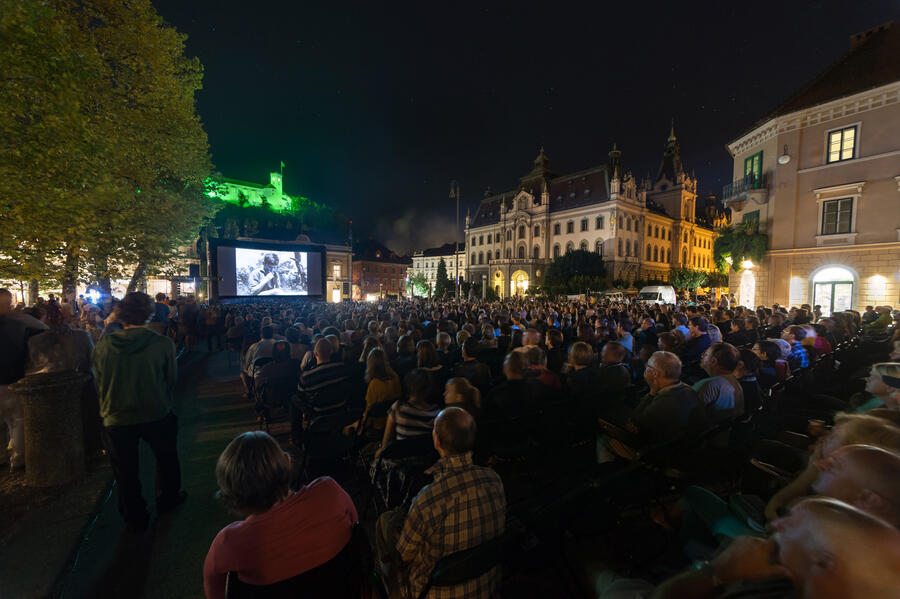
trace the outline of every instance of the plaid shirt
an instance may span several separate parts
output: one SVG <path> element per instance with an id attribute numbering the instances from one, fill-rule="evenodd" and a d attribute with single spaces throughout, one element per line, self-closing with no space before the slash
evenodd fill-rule
<path id="1" fill-rule="evenodd" d="M 423 488 L 413 501 L 397 545 L 400 556 L 414 554 L 415 558 L 409 563 L 409 594 L 416 598 L 423 588 L 436 562 L 444 556 L 477 546 L 500 535 L 504 531 L 506 503 L 504 490 L 499 476 L 492 469 L 475 466 L 472 461 L 472 452 L 462 454 L 445 456 L 425 472 L 434 475 L 434 481 Z M 480 577 L 452 587 L 433 587 L 427 596 L 432 599 L 488 599 L 499 580 L 499 568 L 495 568 Z"/>

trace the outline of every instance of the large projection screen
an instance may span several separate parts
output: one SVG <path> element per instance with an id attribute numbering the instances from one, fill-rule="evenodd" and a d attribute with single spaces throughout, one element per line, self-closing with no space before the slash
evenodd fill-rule
<path id="1" fill-rule="evenodd" d="M 319 298 L 323 296 L 324 287 L 323 276 L 324 248 L 318 246 L 235 242 L 231 243 L 220 242 L 217 246 L 215 271 L 218 278 L 218 297 L 246 298 L 279 296 Z"/>

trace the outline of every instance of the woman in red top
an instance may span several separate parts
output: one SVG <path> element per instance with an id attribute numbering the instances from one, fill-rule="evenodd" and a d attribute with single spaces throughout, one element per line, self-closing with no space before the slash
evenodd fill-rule
<path id="1" fill-rule="evenodd" d="M 204 564 L 204 588 L 207 599 L 224 599 L 226 574 L 234 570 L 242 582 L 254 585 L 267 585 L 291 578 L 325 563 L 337 556 L 350 540 L 352 528 L 359 516 L 350 497 L 332 478 L 320 477 L 293 494 L 289 488 L 291 468 L 289 457 L 271 436 L 261 431 L 242 433 L 228 445 L 219 458 L 216 468 L 216 474 L 222 500 L 232 510 L 246 518 L 222 529 L 213 540 Z"/>

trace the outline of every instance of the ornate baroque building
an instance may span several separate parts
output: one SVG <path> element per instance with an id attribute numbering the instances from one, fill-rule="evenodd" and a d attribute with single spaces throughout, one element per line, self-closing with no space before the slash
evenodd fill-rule
<path id="1" fill-rule="evenodd" d="M 621 152 L 613 146 L 607 164 L 563 175 L 554 174 L 542 147 L 531 171 L 520 179 L 516 190 L 494 195 L 489 189 L 473 217 L 466 216 L 467 267 L 465 279 L 475 281 L 485 278 L 501 297 L 525 293 L 530 283 L 540 281 L 544 271 L 553 258 L 577 249 L 597 252 L 604 257 L 610 278 L 628 280 L 667 280 L 671 270 L 684 267 L 708 271 L 714 270 L 712 249 L 715 235 L 712 227 L 724 223 L 724 216 L 717 214 L 713 223 L 697 212 L 697 179 L 684 171 L 678 142 L 672 129 L 667 140 L 662 161 L 654 179 L 638 182 L 621 168 Z"/>

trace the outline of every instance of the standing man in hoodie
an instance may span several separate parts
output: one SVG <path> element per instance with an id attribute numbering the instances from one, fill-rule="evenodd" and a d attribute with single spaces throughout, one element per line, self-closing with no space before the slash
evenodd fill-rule
<path id="1" fill-rule="evenodd" d="M 145 293 L 130 293 L 117 305 L 117 316 L 124 328 L 101 339 L 92 353 L 92 363 L 100 395 L 100 411 L 104 426 L 104 440 L 117 481 L 119 510 L 131 530 L 145 530 L 149 523 L 149 514 L 142 494 L 139 476 L 138 447 L 140 438 L 148 443 L 156 458 L 159 487 L 156 508 L 160 515 L 185 502 L 186 494 L 181 488 L 180 466 L 177 453 L 177 419 L 172 410 L 172 399 L 176 376 L 175 346 L 172 340 L 153 331 L 146 326 L 153 312 L 153 300 Z"/>

